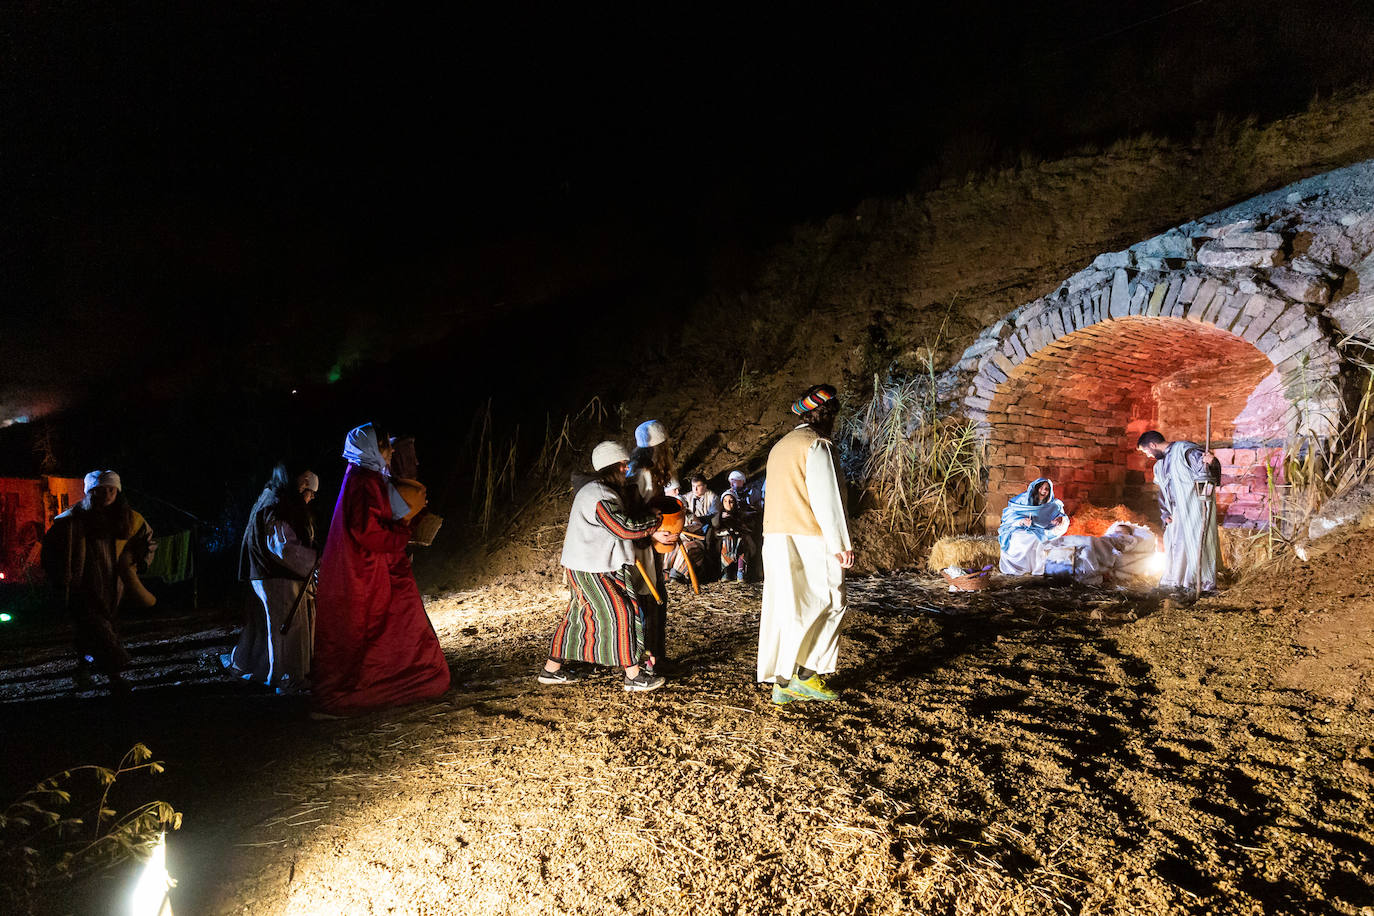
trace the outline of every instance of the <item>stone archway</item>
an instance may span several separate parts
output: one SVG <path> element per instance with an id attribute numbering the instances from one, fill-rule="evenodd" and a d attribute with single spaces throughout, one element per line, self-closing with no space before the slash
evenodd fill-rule
<path id="1" fill-rule="evenodd" d="M 1256 524 L 1265 517 L 1265 461 L 1294 436 L 1329 437 L 1340 422 L 1339 356 L 1307 306 L 1272 292 L 1245 291 L 1243 282 L 1183 271 L 1135 271 L 1119 268 L 1104 282 L 1069 296 L 1067 286 L 1051 297 L 1030 303 L 984 331 L 955 370 L 967 384 L 962 405 L 986 437 L 990 472 L 986 522 L 994 529 L 1005 501 L 1037 476 L 1052 476 L 1068 500 L 1147 508 L 1152 498 L 1144 461 L 1134 451 L 1135 438 L 1146 428 L 1159 428 L 1170 438 L 1202 439 L 1206 404 L 1213 404 L 1213 440 L 1224 468 L 1222 503 L 1226 525 Z"/>

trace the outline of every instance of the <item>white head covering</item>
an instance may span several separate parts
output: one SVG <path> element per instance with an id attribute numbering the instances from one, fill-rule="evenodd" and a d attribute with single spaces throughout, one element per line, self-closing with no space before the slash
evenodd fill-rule
<path id="1" fill-rule="evenodd" d="M 112 486 L 118 491 L 122 491 L 122 484 L 119 474 L 112 470 L 93 471 L 84 476 L 84 484 L 85 492 L 88 493 L 96 487 L 104 485 Z"/>
<path id="2" fill-rule="evenodd" d="M 742 483 L 746 481 L 747 479 L 746 475 L 742 472 L 738 470 L 734 470 L 728 475 L 728 479 L 733 485 L 733 482 L 738 481 Z"/>
<path id="3" fill-rule="evenodd" d="M 342 457 L 350 463 L 381 474 L 387 478 L 387 489 L 393 518 L 400 519 L 410 513 L 410 507 L 390 481 L 390 470 L 380 454 L 374 427 L 369 423 L 355 428 L 347 434 Z"/>
<path id="4" fill-rule="evenodd" d="M 641 423 L 635 430 L 636 447 L 651 447 L 659 445 L 667 441 L 666 429 L 659 420 L 651 420 Z"/>
<path id="5" fill-rule="evenodd" d="M 389 474 L 389 470 L 380 453 L 375 430 L 372 424 L 368 423 L 353 429 L 347 434 L 342 457 L 350 463 L 383 474 Z"/>
<path id="6" fill-rule="evenodd" d="M 594 470 L 599 472 L 620 462 L 630 460 L 630 456 L 622 446 L 612 441 L 603 441 L 594 448 L 592 454 L 592 465 Z"/>
<path id="7" fill-rule="evenodd" d="M 305 471 L 296 478 L 296 486 L 297 490 L 306 489 L 318 493 L 319 489 L 319 479 L 317 475 L 310 471 Z"/>
<path id="8" fill-rule="evenodd" d="M 672 491 L 680 491 L 681 484 L 675 476 L 668 481 L 664 488 L 665 495 L 674 495 Z"/>

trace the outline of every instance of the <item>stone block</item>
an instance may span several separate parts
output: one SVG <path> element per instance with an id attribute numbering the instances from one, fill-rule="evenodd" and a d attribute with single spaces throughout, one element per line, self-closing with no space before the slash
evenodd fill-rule
<path id="1" fill-rule="evenodd" d="M 1017 321 L 1018 325 L 1023 326 L 1028 326 L 1035 322 L 1045 310 L 1045 304 L 1043 300 L 1036 300 L 1025 307 L 1018 316 Z"/>
<path id="2" fill-rule="evenodd" d="M 1194 322 L 1200 322 L 1202 313 L 1215 295 L 1220 285 L 1216 279 L 1207 279 L 1200 285 L 1195 296 L 1188 306 L 1183 316 L 1187 320 Z"/>
<path id="3" fill-rule="evenodd" d="M 998 346 L 998 342 L 995 338 L 987 337 L 980 337 L 964 351 L 962 359 L 971 359 L 993 350 Z"/>
<path id="4" fill-rule="evenodd" d="M 1196 297 L 1204 278 L 1194 275 L 1184 279 L 1179 293 L 1168 315 L 1175 318 L 1182 318 L 1188 307 Z"/>
<path id="5" fill-rule="evenodd" d="M 1108 310 L 1109 315 L 1115 319 L 1129 314 L 1129 298 L 1130 292 L 1127 274 L 1124 269 L 1118 269 L 1114 275 L 1110 290 L 1110 304 Z"/>
<path id="6" fill-rule="evenodd" d="M 1323 338 L 1323 334 L 1320 328 L 1313 325 L 1267 353 L 1276 364 L 1300 352 Z"/>
<path id="7" fill-rule="evenodd" d="M 1301 255 L 1292 259 L 1288 266 L 1296 272 L 1322 278 L 1333 283 L 1340 280 L 1345 272 L 1345 268 L 1339 266 L 1321 262 L 1307 255 Z"/>
<path id="8" fill-rule="evenodd" d="M 1257 228 L 1257 221 L 1253 219 L 1244 219 L 1217 227 L 1211 231 L 1212 236 L 1216 238 L 1224 238 L 1229 235 L 1236 233 L 1247 232 Z"/>
<path id="9" fill-rule="evenodd" d="M 1170 284 L 1161 282 L 1155 285 L 1154 289 L 1152 290 L 1145 314 L 1149 316 L 1159 316 L 1164 299 L 1170 288 Z"/>
<path id="10" fill-rule="evenodd" d="M 1133 315 L 1138 315 L 1143 314 L 1147 297 L 1150 287 L 1144 283 L 1140 283 L 1135 286 L 1131 293 L 1128 310 L 1128 314 Z"/>
<path id="11" fill-rule="evenodd" d="M 1198 252 L 1197 261 L 1204 266 L 1221 269 L 1232 269 L 1248 267 L 1273 267 L 1281 261 L 1281 253 L 1275 249 L 1227 248 L 1220 242 L 1215 240 L 1205 243 Z"/>
<path id="12" fill-rule="evenodd" d="M 1239 231 L 1226 234 L 1218 240 L 1221 245 L 1229 249 L 1245 249 L 1268 250 L 1281 249 L 1284 244 L 1284 238 L 1279 233 L 1263 231 Z"/>
<path id="13" fill-rule="evenodd" d="M 1243 303 L 1243 296 L 1239 294 L 1228 297 L 1218 314 L 1213 320 L 1213 324 L 1220 329 L 1229 331 L 1240 314 Z"/>
<path id="14" fill-rule="evenodd" d="M 1211 300 L 1204 308 L 1199 317 L 1203 323 L 1214 324 L 1219 313 L 1233 293 L 1233 291 L 1224 287 L 1218 290 Z"/>
<path id="15" fill-rule="evenodd" d="M 1017 337 L 1014 335 L 1004 341 L 998 351 L 1001 355 L 1017 364 L 1025 360 L 1026 354 Z"/>
<path id="16" fill-rule="evenodd" d="M 1279 267 L 1270 272 L 1269 279 L 1274 286 L 1289 297 L 1300 302 L 1324 305 L 1330 301 L 1331 293 L 1331 285 L 1325 278 L 1296 271 L 1286 267 Z"/>
<path id="17" fill-rule="evenodd" d="M 1063 337 L 1066 333 L 1066 329 L 1060 311 L 1056 309 L 1049 312 L 1047 318 L 1051 330 L 1055 338 Z"/>
<path id="18" fill-rule="evenodd" d="M 1178 300 L 1182 288 L 1184 284 L 1184 278 L 1177 276 L 1170 280 L 1167 293 L 1161 306 L 1159 314 L 1166 317 L 1171 314 L 1175 304 Z"/>
<path id="19" fill-rule="evenodd" d="M 1099 271 L 1106 271 L 1130 266 L 1131 258 L 1129 251 L 1100 253 L 1092 263 L 1092 269 Z"/>
<path id="20" fill-rule="evenodd" d="M 1241 336 L 1250 343 L 1256 344 L 1275 322 L 1288 305 L 1280 300 L 1271 300 L 1269 306 L 1257 317 L 1251 320 Z"/>

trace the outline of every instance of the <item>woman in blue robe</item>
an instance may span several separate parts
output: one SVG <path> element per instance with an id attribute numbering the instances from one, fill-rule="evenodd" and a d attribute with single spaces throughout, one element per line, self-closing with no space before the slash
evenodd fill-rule
<path id="1" fill-rule="evenodd" d="M 1001 553 L 999 568 L 1002 573 L 1012 575 L 1038 575 L 1044 572 L 1044 550 L 1045 542 L 1063 535 L 1069 525 L 1069 519 L 1060 500 L 1054 497 L 1053 484 L 1048 478 L 1038 478 L 1030 484 L 1024 492 L 1012 498 L 1002 513 L 998 534 Z"/>

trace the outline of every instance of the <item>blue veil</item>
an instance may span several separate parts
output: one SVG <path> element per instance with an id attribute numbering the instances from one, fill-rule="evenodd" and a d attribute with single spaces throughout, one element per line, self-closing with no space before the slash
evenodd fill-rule
<path id="1" fill-rule="evenodd" d="M 1036 478 L 1024 492 L 1012 498 L 1002 513 L 998 533 L 1000 546 L 1004 550 L 1009 550 L 1012 532 L 1018 528 L 1017 523 L 1022 519 L 1031 518 L 1030 528 L 1021 529 L 1033 534 L 1043 542 L 1051 537 L 1048 529 L 1052 528 L 1057 518 L 1066 515 L 1063 503 L 1054 496 L 1053 483 L 1047 478 Z M 1033 492 L 1042 483 L 1049 483 L 1051 492 L 1044 504 L 1032 505 Z"/>

